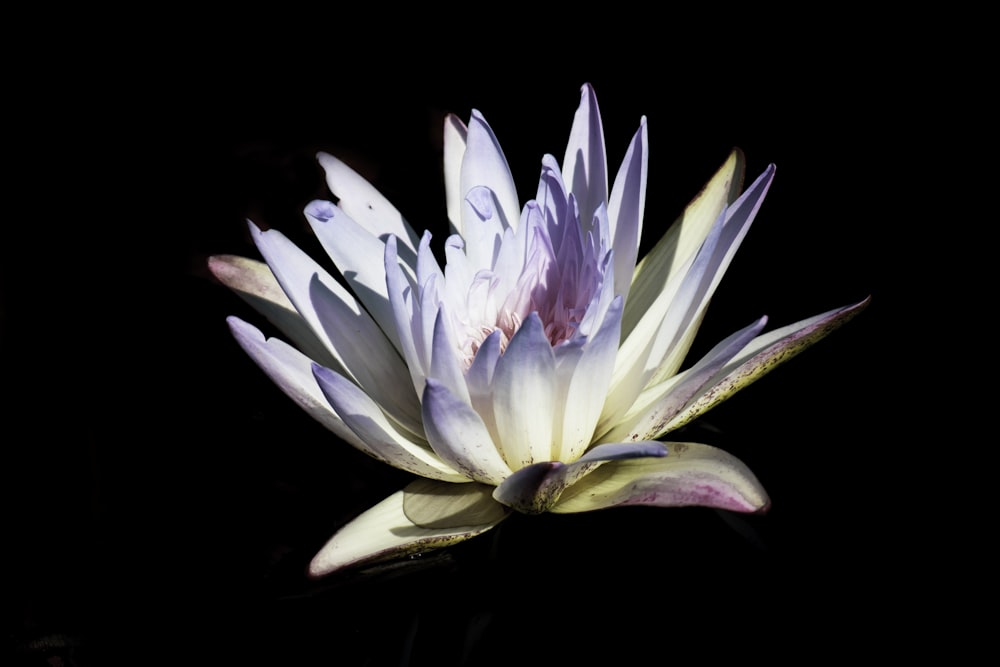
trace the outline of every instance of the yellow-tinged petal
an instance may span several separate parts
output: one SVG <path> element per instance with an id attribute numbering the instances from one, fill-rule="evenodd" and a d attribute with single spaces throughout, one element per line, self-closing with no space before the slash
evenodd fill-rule
<path id="1" fill-rule="evenodd" d="M 330 539 L 311 561 L 309 567 L 309 576 L 320 577 L 344 568 L 396 558 L 450 546 L 485 532 L 505 518 L 508 514 L 483 513 L 481 507 L 473 502 L 463 511 L 455 512 L 460 502 L 441 503 L 442 513 L 438 518 L 452 525 L 441 527 L 426 527 L 418 525 L 408 518 L 404 507 L 408 490 L 413 489 L 415 493 L 427 495 L 426 480 L 418 480 L 402 490 L 395 493 L 357 517 L 342 528 Z M 450 485 L 467 490 L 471 497 L 477 498 L 481 495 L 477 484 Z M 423 520 L 430 521 L 430 509 L 426 506 L 413 511 L 424 514 Z M 464 519 L 470 522 L 466 525 L 456 525 Z"/>

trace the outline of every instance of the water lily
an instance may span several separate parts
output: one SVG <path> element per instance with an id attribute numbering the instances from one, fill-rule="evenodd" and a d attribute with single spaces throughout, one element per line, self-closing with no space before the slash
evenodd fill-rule
<path id="1" fill-rule="evenodd" d="M 522 207 L 500 143 L 482 114 L 474 110 L 467 124 L 450 114 L 444 126 L 444 181 L 451 235 L 443 242 L 443 268 L 431 250 L 431 234 L 419 235 L 377 190 L 343 162 L 323 152 L 318 157 L 336 201 L 312 201 L 303 213 L 344 280 L 337 280 L 278 231 L 249 228 L 265 262 L 230 255 L 210 258 L 212 272 L 266 316 L 294 345 L 270 337 L 236 316 L 227 320 L 238 343 L 289 397 L 343 440 L 379 460 L 418 476 L 416 480 L 343 526 L 311 561 L 310 573 L 319 576 L 342 568 L 446 546 L 488 531 L 514 512 L 574 513 L 623 505 L 704 506 L 737 512 L 761 512 L 770 504 L 756 476 L 737 458 L 708 444 L 660 440 L 821 338 L 864 308 L 867 300 L 766 332 L 766 316 L 750 323 L 686 366 L 685 359 L 710 299 L 756 215 L 776 172 L 772 164 L 742 193 L 743 156 L 735 150 L 652 250 L 638 262 L 647 180 L 647 121 L 642 118 L 609 189 L 603 128 L 594 90 L 584 85 L 562 163 L 544 155 L 537 191 Z"/>

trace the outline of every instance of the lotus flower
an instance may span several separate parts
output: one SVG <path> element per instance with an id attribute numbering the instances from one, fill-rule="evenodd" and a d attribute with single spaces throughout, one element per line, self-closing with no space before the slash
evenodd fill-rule
<path id="1" fill-rule="evenodd" d="M 648 255 L 637 262 L 647 184 L 647 122 L 642 118 L 609 190 L 603 127 L 593 89 L 584 85 L 562 164 L 546 154 L 535 196 L 521 207 L 506 159 L 484 115 L 474 110 L 467 125 L 449 114 L 444 127 L 444 180 L 451 234 L 444 242 L 445 267 L 434 258 L 429 232 L 418 236 L 398 211 L 356 172 L 330 154 L 317 156 L 336 201 L 312 201 L 304 215 L 344 279 L 339 282 L 278 231 L 262 231 L 250 222 L 252 237 L 265 261 L 222 255 L 209 259 L 213 274 L 258 309 L 296 346 L 268 337 L 235 316 L 227 321 L 238 343 L 287 395 L 347 444 L 419 478 L 342 527 L 310 562 L 312 575 L 442 547 L 484 533 L 515 512 L 575 513 L 623 505 L 704 506 L 737 512 L 761 512 L 770 504 L 756 476 L 738 458 L 704 443 L 658 441 L 821 338 L 863 309 L 867 300 L 764 333 L 767 317 L 748 324 L 684 368 L 684 361 L 712 295 L 753 220 L 775 175 L 772 164 L 742 193 L 743 156 L 735 150 Z"/>

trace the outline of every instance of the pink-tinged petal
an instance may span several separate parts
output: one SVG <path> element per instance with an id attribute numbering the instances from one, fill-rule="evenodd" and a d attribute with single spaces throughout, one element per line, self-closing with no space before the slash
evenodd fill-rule
<path id="1" fill-rule="evenodd" d="M 726 205 L 738 197 L 742 188 L 745 163 L 742 153 L 735 149 L 723 164 L 654 247 L 637 265 L 623 319 L 623 337 L 629 335 L 642 317 L 680 271 L 688 265 L 703 243 L 711 228 Z"/>
<path id="2" fill-rule="evenodd" d="M 376 452 L 347 426 L 326 399 L 313 376 L 312 369 L 313 361 L 294 348 L 276 338 L 266 339 L 258 329 L 234 316 L 226 318 L 232 334 L 242 348 L 279 388 L 307 413 L 343 440 L 358 449 L 378 459 Z"/>
<path id="3" fill-rule="evenodd" d="M 462 225 L 462 203 L 464 199 L 464 194 L 461 190 L 461 173 L 462 163 L 466 149 L 468 131 L 464 123 L 455 114 L 449 114 L 445 116 L 443 135 L 444 173 L 444 182 L 446 198 L 446 209 L 452 232 L 464 235 L 464 229 Z"/>
<path id="4" fill-rule="evenodd" d="M 262 232 L 251 224 L 252 237 L 288 297 L 319 338 L 324 341 L 341 368 L 393 416 L 395 421 L 414 433 L 421 433 L 419 397 L 407 381 L 409 374 L 396 349 L 369 315 L 346 289 L 313 260 L 276 230 Z"/>
<path id="5" fill-rule="evenodd" d="M 442 460 L 424 442 L 416 440 L 394 427 L 385 416 L 379 406 L 365 393 L 345 377 L 321 366 L 313 364 L 312 372 L 324 396 L 344 422 L 374 453 L 377 458 L 397 468 L 426 478 L 452 482 L 468 481 L 467 477 L 456 471 Z"/>
<path id="6" fill-rule="evenodd" d="M 325 345 L 316 335 L 285 294 L 270 269 L 265 263 L 258 260 L 230 255 L 219 255 L 208 258 L 208 268 L 215 277 L 263 315 L 294 343 L 306 356 L 327 366 L 338 364 Z"/>
<path id="7" fill-rule="evenodd" d="M 499 440 L 498 444 L 507 463 L 513 470 L 551 458 L 553 419 L 555 404 L 555 373 L 553 353 L 537 313 L 531 313 L 511 340 L 496 366 L 493 391 L 493 405 Z"/>
<path id="8" fill-rule="evenodd" d="M 768 318 L 762 317 L 751 325 L 731 335 L 718 344 L 692 367 L 643 392 L 624 419 L 601 437 L 602 440 L 623 441 L 654 439 L 664 433 L 664 427 L 688 404 L 702 395 L 718 372 L 750 343 L 766 324 Z"/>
<path id="9" fill-rule="evenodd" d="M 667 456 L 669 450 L 663 443 L 648 441 L 646 442 L 605 444 L 596 447 L 574 463 L 546 462 L 537 463 L 520 469 L 503 481 L 493 493 L 494 499 L 522 513 L 536 514 L 548 511 L 559 499 L 565 490 L 610 461 L 650 457 L 657 458 Z"/>
<path id="10" fill-rule="evenodd" d="M 413 254 L 417 250 L 418 236 L 396 208 L 375 188 L 354 170 L 338 159 L 321 151 L 316 157 L 325 171 L 327 184 L 331 192 L 337 197 L 340 208 L 355 221 L 376 237 L 384 241 L 387 235 L 394 235 L 400 238 Z"/>
<path id="11" fill-rule="evenodd" d="M 462 163 L 460 178 L 460 194 L 463 200 L 471 189 L 478 186 L 488 187 L 495 195 L 501 210 L 501 214 L 511 227 L 516 227 L 519 219 L 520 207 L 513 179 L 505 156 L 492 130 L 480 112 L 473 110 L 467 133 L 467 144 Z M 468 221 L 463 218 L 463 226 Z M 462 215 L 467 215 L 463 209 Z"/>
<path id="12" fill-rule="evenodd" d="M 388 300 L 384 265 L 385 243 L 358 224 L 338 207 L 328 201 L 314 200 L 305 207 L 304 214 L 317 238 L 353 291 L 395 347 L 400 351 L 400 345 L 391 306 Z"/>
<path id="13" fill-rule="evenodd" d="M 567 488 L 549 511 L 556 513 L 574 513 L 626 505 L 644 505 L 664 507 L 702 506 L 739 512 L 759 512 L 768 509 L 769 499 L 761 483 L 743 462 L 724 451 L 704 444 L 667 442 L 668 457 L 625 459 L 606 463 Z"/>
<path id="14" fill-rule="evenodd" d="M 311 560 L 308 572 L 311 577 L 321 577 L 345 568 L 358 566 L 429 551 L 453 545 L 478 535 L 492 528 L 508 515 L 503 509 L 489 499 L 490 488 L 475 483 L 459 484 L 435 483 L 429 488 L 426 480 L 418 480 L 405 489 L 395 493 L 343 526 Z M 407 516 L 407 504 L 412 514 L 429 515 L 420 526 Z M 420 505 L 423 499 L 430 500 L 424 508 Z M 443 527 L 425 527 L 440 522 Z M 442 496 L 451 501 L 443 503 Z"/>
<path id="15" fill-rule="evenodd" d="M 614 274 L 616 294 L 628 297 L 635 269 L 643 221 L 648 169 L 648 138 L 646 118 L 642 117 L 639 128 L 634 136 L 614 182 L 607 208 L 609 229 L 615 250 L 615 263 Z"/>
<path id="16" fill-rule="evenodd" d="M 563 162 L 563 179 L 578 202 L 581 222 L 589 226 L 597 207 L 608 202 L 608 187 L 607 164 L 603 126 L 595 92 L 590 84 L 585 84 L 581 89 L 581 99 L 574 118 Z"/>
<path id="17" fill-rule="evenodd" d="M 682 426 L 715 406 L 828 335 L 865 309 L 870 301 L 869 297 L 861 302 L 815 316 L 765 334 L 754 339 L 735 357 L 719 370 L 705 386 L 699 396 L 659 430 L 658 436 Z"/>
<path id="18" fill-rule="evenodd" d="M 455 396 L 447 387 L 432 378 L 428 378 L 422 400 L 423 416 L 426 435 L 433 450 L 448 464 L 471 479 L 496 486 L 501 483 L 512 472 L 501 456 L 483 420 L 469 404 Z"/>

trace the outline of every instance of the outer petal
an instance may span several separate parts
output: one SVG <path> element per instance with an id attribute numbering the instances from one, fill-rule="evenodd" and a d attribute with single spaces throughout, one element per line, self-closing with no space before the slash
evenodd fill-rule
<path id="1" fill-rule="evenodd" d="M 742 186 L 745 161 L 741 151 L 734 150 L 705 186 L 652 249 L 637 265 L 623 320 L 623 338 L 629 335 L 635 326 L 670 281 L 691 259 L 701 246 L 715 221 L 726 205 L 738 197 Z"/>
<path id="2" fill-rule="evenodd" d="M 209 257 L 208 266 L 213 275 L 226 286 L 232 290 L 275 325 L 307 356 L 323 365 L 339 368 L 339 364 L 329 352 L 326 346 L 316 335 L 285 294 L 270 269 L 265 263 L 258 260 L 231 255 L 220 255 Z"/>
<path id="3" fill-rule="evenodd" d="M 279 388 L 310 415 L 342 439 L 362 451 L 376 458 L 381 458 L 369 445 L 355 434 L 332 408 L 321 391 L 312 373 L 313 361 L 294 348 L 275 338 L 266 339 L 259 330 L 235 316 L 230 316 L 227 321 L 237 342 Z"/>
<path id="4" fill-rule="evenodd" d="M 296 309 L 324 342 L 350 378 L 373 397 L 395 421 L 414 433 L 421 434 L 419 398 L 407 381 L 409 373 L 394 347 L 368 313 L 341 284 L 276 229 L 262 232 L 251 224 L 253 239 Z"/>
<path id="5" fill-rule="evenodd" d="M 820 340 L 864 310 L 870 301 L 869 297 L 859 303 L 833 310 L 773 331 L 756 338 L 714 376 L 700 395 L 672 419 L 649 437 L 658 437 L 689 422 L 697 416 L 707 411 Z"/>
<path id="6" fill-rule="evenodd" d="M 384 241 L 387 234 L 396 235 L 411 251 L 415 252 L 418 244 L 418 236 L 396 208 L 375 188 L 366 180 L 340 160 L 324 152 L 319 152 L 317 158 L 326 173 L 327 184 L 330 190 L 339 200 L 338 204 L 345 213 L 375 236 Z"/>
<path id="7" fill-rule="evenodd" d="M 496 500 L 523 513 L 534 514 L 546 511 L 557 501 L 564 490 L 610 461 L 628 459 L 667 456 L 667 448 L 663 443 L 652 441 L 630 443 L 614 443 L 597 446 L 574 463 L 544 462 L 522 468 L 509 477 L 494 491 L 493 496 Z"/>
<path id="8" fill-rule="evenodd" d="M 574 513 L 624 505 L 646 505 L 666 507 L 703 506 L 740 512 L 761 512 L 769 508 L 769 499 L 763 487 L 747 466 L 738 459 L 722 450 L 698 443 L 668 443 L 670 455 L 662 458 L 647 458 L 620 460 L 607 463 L 566 489 L 550 511 L 556 513 Z"/>
<path id="9" fill-rule="evenodd" d="M 385 243 L 358 224 L 339 208 L 330 202 L 315 199 L 306 206 L 304 213 L 315 235 L 350 287 L 397 350 L 401 351 L 396 325 L 388 298 L 384 265 Z"/>
<path id="10" fill-rule="evenodd" d="M 762 317 L 751 325 L 731 335 L 718 344 L 691 368 L 643 392 L 623 420 L 602 436 L 602 440 L 623 441 L 653 439 L 663 433 L 664 425 L 670 422 L 685 406 L 705 393 L 705 387 L 710 386 L 717 373 L 754 339 L 766 324 L 767 318 Z"/>
<path id="11" fill-rule="evenodd" d="M 488 489 L 474 483 L 455 485 L 437 483 L 436 487 L 428 487 L 426 480 L 418 480 L 361 514 L 338 531 L 314 557 L 309 566 L 309 574 L 316 578 L 344 568 L 428 551 L 452 545 L 485 532 L 508 516 L 501 508 L 483 507 L 483 496 L 488 497 Z M 437 523 L 426 517 L 420 526 L 407 517 L 407 501 L 418 505 L 409 512 L 417 514 L 430 514 L 436 510 L 441 527 L 426 527 L 427 523 Z M 411 496 L 427 495 L 434 496 L 432 488 L 437 488 L 448 497 L 454 499 L 454 503 L 430 502 L 421 508 L 419 499 Z M 464 503 L 461 495 L 467 495 Z"/>
<path id="12" fill-rule="evenodd" d="M 422 442 L 415 442 L 394 428 L 385 417 L 376 403 L 352 382 L 328 369 L 314 364 L 312 370 L 320 389 L 348 427 L 367 445 L 377 458 L 399 469 L 427 478 L 452 482 L 464 482 L 470 480 L 446 464 Z"/>

